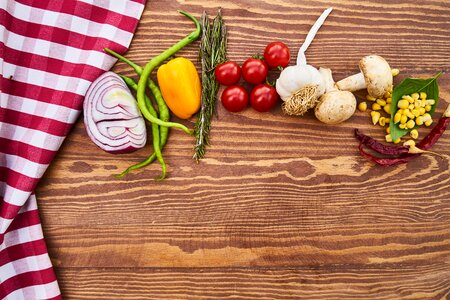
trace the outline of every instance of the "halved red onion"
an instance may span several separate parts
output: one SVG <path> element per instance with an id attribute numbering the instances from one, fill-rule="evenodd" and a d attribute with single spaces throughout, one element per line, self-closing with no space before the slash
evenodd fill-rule
<path id="1" fill-rule="evenodd" d="M 147 136 L 145 122 L 138 107 L 135 99 L 123 80 L 116 74 L 112 72 L 106 72 L 95 80 L 88 89 L 84 102 L 84 121 L 87 132 L 92 141 L 99 147 L 105 151 L 112 153 L 125 153 L 132 152 L 145 146 Z"/>

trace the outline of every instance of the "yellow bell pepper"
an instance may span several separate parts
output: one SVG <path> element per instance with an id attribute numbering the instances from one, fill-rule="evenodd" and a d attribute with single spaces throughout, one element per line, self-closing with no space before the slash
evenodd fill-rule
<path id="1" fill-rule="evenodd" d="M 199 110 L 201 103 L 201 85 L 199 76 L 193 63 L 188 59 L 182 57 L 178 57 L 159 67 L 157 74 L 158 83 L 165 102 L 173 114 L 182 119 L 188 119 Z"/>

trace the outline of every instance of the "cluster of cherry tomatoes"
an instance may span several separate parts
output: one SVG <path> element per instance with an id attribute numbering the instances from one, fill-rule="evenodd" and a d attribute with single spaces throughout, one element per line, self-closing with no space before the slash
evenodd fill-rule
<path id="1" fill-rule="evenodd" d="M 249 58 L 243 63 L 242 68 L 236 62 L 228 61 L 217 66 L 215 70 L 215 77 L 220 84 L 227 86 L 221 96 L 222 105 L 230 112 L 238 112 L 243 110 L 248 106 L 249 100 L 251 106 L 257 111 L 262 112 L 266 112 L 272 109 L 277 103 L 279 98 L 275 88 L 267 82 L 266 83 L 269 69 L 284 68 L 289 65 L 290 57 L 290 52 L 288 47 L 282 42 L 272 42 L 267 45 L 264 51 L 264 59 L 254 58 Z M 242 85 L 238 85 L 241 75 L 245 81 L 253 86 L 249 96 L 247 91 Z"/>

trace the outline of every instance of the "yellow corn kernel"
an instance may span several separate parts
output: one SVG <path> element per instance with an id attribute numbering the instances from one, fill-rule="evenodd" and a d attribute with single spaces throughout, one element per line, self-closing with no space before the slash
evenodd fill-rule
<path id="1" fill-rule="evenodd" d="M 399 124 L 399 128 L 402 129 L 406 129 L 406 124 Z"/>
<path id="2" fill-rule="evenodd" d="M 423 119 L 424 121 L 425 122 L 432 119 L 431 115 L 427 113 L 423 115 Z"/>
<path id="3" fill-rule="evenodd" d="M 425 107 L 427 104 L 426 99 L 423 99 L 422 97 L 421 102 L 421 107 Z"/>
<path id="4" fill-rule="evenodd" d="M 402 99 L 406 100 L 410 103 L 414 103 L 414 99 L 410 96 L 409 95 L 405 95 L 401 97 L 403 98 Z"/>
<path id="5" fill-rule="evenodd" d="M 425 101 L 427 102 L 427 104 L 432 106 L 435 105 L 436 101 L 433 99 L 429 99 Z"/>
<path id="6" fill-rule="evenodd" d="M 393 142 L 392 137 L 390 134 L 386 135 L 385 138 L 386 142 L 390 143 Z"/>
<path id="7" fill-rule="evenodd" d="M 427 98 L 427 94 L 424 92 L 420 92 L 420 98 L 422 99 L 426 99 Z"/>
<path id="8" fill-rule="evenodd" d="M 406 124 L 408 120 L 408 117 L 406 115 L 402 115 L 400 119 L 400 123 L 402 124 Z"/>
<path id="9" fill-rule="evenodd" d="M 366 98 L 368 101 L 376 101 L 376 98 L 370 95 L 367 95 Z"/>
<path id="10" fill-rule="evenodd" d="M 422 104 L 421 100 L 417 100 L 414 102 L 414 106 L 416 110 L 417 109 L 421 107 L 422 105 Z"/>
<path id="11" fill-rule="evenodd" d="M 395 124 L 399 123 L 402 117 L 402 114 L 398 112 L 394 115 L 394 124 Z"/>
<path id="12" fill-rule="evenodd" d="M 414 128 L 416 124 L 414 120 L 410 120 L 406 123 L 406 127 L 410 129 Z"/>
<path id="13" fill-rule="evenodd" d="M 420 115 L 424 115 L 426 112 L 425 108 L 423 107 L 421 107 L 417 110 L 419 110 Z"/>
<path id="14" fill-rule="evenodd" d="M 413 110 L 415 108 L 414 104 L 410 104 L 408 108 L 409 110 Z"/>
<path id="15" fill-rule="evenodd" d="M 386 113 L 388 114 L 392 113 L 390 111 L 391 104 L 389 103 L 387 104 L 383 107 L 383 108 Z"/>
<path id="16" fill-rule="evenodd" d="M 433 124 L 433 120 L 431 119 L 429 120 L 428 120 L 424 123 L 426 127 L 427 125 L 427 127 L 431 126 L 432 122 Z"/>
<path id="17" fill-rule="evenodd" d="M 411 93 L 411 97 L 415 100 L 418 100 L 420 97 L 419 93 L 414 93 L 412 95 Z"/>
<path id="18" fill-rule="evenodd" d="M 430 105 L 426 105 L 425 108 L 426 112 L 430 112 L 432 110 L 432 106 Z"/>
<path id="19" fill-rule="evenodd" d="M 417 109 L 412 110 L 411 112 L 416 118 L 420 116 L 420 111 Z"/>
<path id="20" fill-rule="evenodd" d="M 419 134 L 417 129 L 413 129 L 412 131 L 411 129 L 410 135 L 413 139 L 417 139 L 419 136 Z"/>
<path id="21" fill-rule="evenodd" d="M 405 146 L 414 147 L 416 144 L 417 143 L 413 140 L 409 140 L 405 142 L 404 141 L 403 146 Z"/>
<path id="22" fill-rule="evenodd" d="M 392 97 L 387 97 L 386 99 L 386 103 L 389 104 L 392 102 Z"/>
<path id="23" fill-rule="evenodd" d="M 358 106 L 358 108 L 361 112 L 365 112 L 367 109 L 367 103 L 365 102 L 360 102 Z"/>
<path id="24" fill-rule="evenodd" d="M 372 110 L 377 111 L 377 110 L 381 110 L 381 106 L 377 103 L 373 103 L 372 108 Z"/>
<path id="25" fill-rule="evenodd" d="M 395 143 L 393 144 L 399 144 L 401 142 L 401 138 L 399 138 L 393 142 Z"/>
<path id="26" fill-rule="evenodd" d="M 405 110 L 405 115 L 410 119 L 414 119 L 415 117 L 415 115 L 409 110 Z"/>
<path id="27" fill-rule="evenodd" d="M 379 125 L 383 127 L 386 125 L 386 118 L 385 117 L 381 117 L 379 120 Z"/>
<path id="28" fill-rule="evenodd" d="M 394 77 L 398 75 L 399 75 L 400 71 L 399 69 L 395 68 L 393 69 L 391 69 L 392 76 Z"/>
<path id="29" fill-rule="evenodd" d="M 388 99 L 388 98 L 392 97 L 392 91 L 387 91 L 386 93 L 385 91 L 384 98 L 384 99 Z"/>
<path id="30" fill-rule="evenodd" d="M 401 109 L 407 109 L 409 107 L 409 103 L 408 100 L 404 99 L 403 99 L 399 101 L 398 102 L 397 107 Z"/>
<path id="31" fill-rule="evenodd" d="M 421 116 L 417 117 L 415 121 L 418 126 L 420 126 L 424 124 L 423 117 L 424 116 Z"/>
<path id="32" fill-rule="evenodd" d="M 376 125 L 378 122 L 381 116 L 381 114 L 380 113 L 376 111 L 372 111 L 371 113 L 372 121 L 373 125 Z"/>
<path id="33" fill-rule="evenodd" d="M 386 133 L 389 134 L 390 134 L 390 127 L 387 127 L 386 129 Z"/>
<path id="34" fill-rule="evenodd" d="M 377 99 L 376 102 L 377 103 L 381 106 L 382 106 L 382 107 L 386 105 L 386 101 L 382 99 Z"/>

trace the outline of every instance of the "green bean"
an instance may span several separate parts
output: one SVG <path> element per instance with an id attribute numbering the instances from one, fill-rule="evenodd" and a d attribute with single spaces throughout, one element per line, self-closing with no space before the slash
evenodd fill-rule
<path id="1" fill-rule="evenodd" d="M 157 153 L 160 152 L 161 154 L 160 132 L 159 125 L 155 122 L 151 123 L 153 144 L 154 152 L 149 158 L 153 157 L 152 156 L 157 157 Z M 131 166 L 121 173 L 116 175 L 116 177 L 121 178 L 130 172 L 130 171 L 144 167 L 153 162 L 155 158 L 153 158 L 150 162 L 148 158 L 146 161 Z M 153 107 L 150 99 L 145 94 L 145 104 L 147 108 L 147 113 L 151 115 L 152 117 L 157 119 L 157 113 Z M 137 91 L 137 85 L 135 81 L 131 78 L 125 76 L 121 76 L 129 87 Z M 162 168 L 163 174 L 159 179 L 164 179 L 166 174 L 166 168 L 165 164 L 162 164 Z"/>
<path id="2" fill-rule="evenodd" d="M 187 45 L 198 39 L 200 35 L 201 31 L 201 27 L 199 21 L 194 17 L 188 13 L 183 11 L 178 11 L 193 21 L 196 25 L 196 29 L 184 38 L 157 56 L 152 59 L 147 63 L 142 71 L 141 76 L 138 83 L 137 90 L 137 96 L 138 106 L 145 108 L 145 89 L 148 84 L 148 80 L 151 73 L 155 68 L 173 55 Z M 165 169 L 165 163 L 163 158 L 161 152 L 155 149 L 155 154 L 164 171 Z M 163 171 L 163 177 L 165 174 Z"/>

